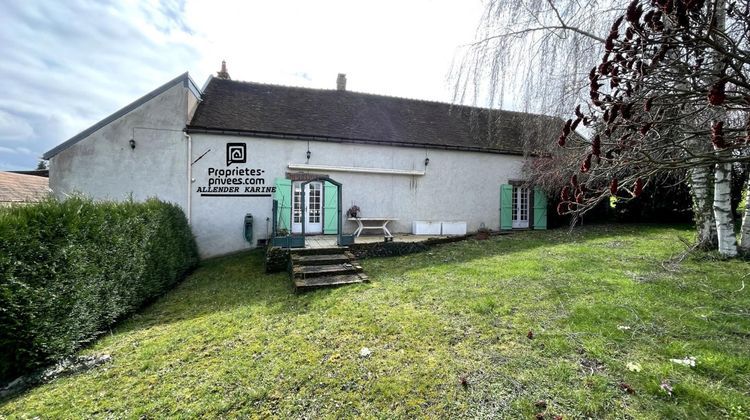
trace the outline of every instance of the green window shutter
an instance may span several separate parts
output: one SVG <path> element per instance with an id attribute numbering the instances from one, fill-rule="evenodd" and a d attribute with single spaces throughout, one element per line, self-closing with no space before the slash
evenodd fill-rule
<path id="1" fill-rule="evenodd" d="M 547 198 L 545 193 L 540 189 L 534 187 L 534 218 L 533 229 L 542 230 L 547 228 Z"/>
<path id="2" fill-rule="evenodd" d="M 277 228 L 278 230 L 285 229 L 291 233 L 291 222 L 292 200 L 292 180 L 281 178 L 275 178 L 275 192 L 274 199 L 278 202 Z"/>
<path id="3" fill-rule="evenodd" d="M 333 184 L 326 181 L 324 184 L 324 225 L 323 223 L 324 234 L 338 234 L 338 188 Z"/>
<path id="4" fill-rule="evenodd" d="M 502 184 L 500 187 L 500 228 L 504 230 L 512 229 L 512 199 L 513 189 L 512 185 L 506 184 Z"/>

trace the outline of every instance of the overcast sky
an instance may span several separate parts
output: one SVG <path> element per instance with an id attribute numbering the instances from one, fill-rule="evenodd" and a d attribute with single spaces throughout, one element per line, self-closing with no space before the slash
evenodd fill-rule
<path id="1" fill-rule="evenodd" d="M 168 0 L 144 2 L 30 1 L 0 0 L 0 55 L 0 170 L 33 169 L 46 151 L 187 70 L 200 87 L 225 58 L 232 79 L 333 89 L 338 72 L 347 73 L 348 90 L 451 102 L 453 92 L 448 79 L 459 46 L 472 41 L 483 9 L 480 1 L 352 1 L 219 1 Z"/>

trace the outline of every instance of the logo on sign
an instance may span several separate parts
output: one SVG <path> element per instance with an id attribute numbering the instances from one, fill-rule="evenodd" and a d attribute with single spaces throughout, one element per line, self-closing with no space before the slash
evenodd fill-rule
<path id="1" fill-rule="evenodd" d="M 246 163 L 247 159 L 246 152 L 246 143 L 227 143 L 226 157 L 227 159 L 227 167 L 234 163 Z"/>

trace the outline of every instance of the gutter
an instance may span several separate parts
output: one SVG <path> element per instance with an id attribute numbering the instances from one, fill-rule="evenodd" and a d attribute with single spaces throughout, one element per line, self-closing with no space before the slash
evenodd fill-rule
<path id="1" fill-rule="evenodd" d="M 187 176 L 187 190 L 186 217 L 189 226 L 191 223 L 192 191 L 192 138 L 187 132 L 183 131 L 183 135 L 184 135 L 187 141 L 187 170 L 186 168 Z"/>
<path id="2" fill-rule="evenodd" d="M 504 149 L 499 149 L 473 146 L 443 145 L 397 141 L 392 141 L 326 136 L 295 134 L 268 132 L 249 130 L 232 130 L 193 126 L 188 126 L 185 131 L 189 133 L 211 134 L 248 137 L 251 136 L 269 138 L 300 140 L 309 140 L 325 142 L 342 143 L 367 144 L 386 146 L 390 146 L 447 150 L 465 151 L 498 154 L 524 156 L 523 152 Z"/>

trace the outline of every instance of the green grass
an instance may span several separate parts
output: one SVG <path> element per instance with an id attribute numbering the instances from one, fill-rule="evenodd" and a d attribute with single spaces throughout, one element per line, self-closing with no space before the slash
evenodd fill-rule
<path id="1" fill-rule="evenodd" d="M 294 295 L 286 274 L 264 275 L 260 252 L 208 261 L 173 291 L 120 326 L 83 353 L 111 353 L 113 362 L 88 372 L 59 379 L 0 404 L 0 417 L 299 417 L 530 417 L 543 410 L 547 416 L 611 418 L 747 418 L 750 408 L 750 263 L 741 261 L 720 261 L 710 256 L 689 256 L 679 263 L 663 264 L 685 248 L 678 238 L 691 239 L 691 229 L 647 226 L 596 226 L 575 230 L 539 231 L 442 246 L 424 254 L 362 261 L 372 283 Z M 697 367 L 680 366 L 668 359 L 696 356 Z M 358 356 L 363 346 L 373 350 L 369 358 Z M 672 396 L 659 386 L 665 381 L 672 385 Z M 537 400 L 547 401 L 546 411 L 534 406 Z M 639 372 L 628 370 L 628 362 L 642 366 Z M 625 393 L 620 384 L 627 383 L 636 393 Z"/>

